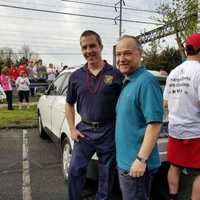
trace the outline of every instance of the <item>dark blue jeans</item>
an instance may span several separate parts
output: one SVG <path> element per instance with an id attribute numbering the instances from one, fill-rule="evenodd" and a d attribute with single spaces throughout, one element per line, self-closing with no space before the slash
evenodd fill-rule
<path id="1" fill-rule="evenodd" d="M 96 196 L 96 200 L 109 200 L 111 195 L 114 171 L 116 161 L 115 154 L 114 131 L 114 127 L 112 124 L 107 126 L 96 129 L 92 129 L 86 125 L 82 124 L 78 126 L 78 127 L 81 132 L 85 135 L 85 138 L 81 139 L 79 143 L 75 142 L 73 147 L 72 156 L 70 164 L 69 175 L 69 200 L 80 200 L 81 196 L 84 186 L 86 174 L 86 170 L 89 162 L 95 152 L 97 153 L 98 159 L 99 176 L 98 179 L 98 190 Z"/>
<path id="2" fill-rule="evenodd" d="M 13 108 L 12 101 L 13 97 L 12 94 L 12 90 L 8 90 L 10 91 L 4 91 L 6 95 L 7 102 L 8 106 L 8 110 L 12 110 Z"/>
<path id="3" fill-rule="evenodd" d="M 151 171 L 146 170 L 144 175 L 141 177 L 133 177 L 129 176 L 127 171 L 119 169 L 118 170 L 119 180 L 120 184 L 120 188 L 122 192 L 123 200 L 149 200 L 150 196 L 150 194 L 151 184 L 154 176 L 157 170 L 158 169 L 150 170 Z"/>

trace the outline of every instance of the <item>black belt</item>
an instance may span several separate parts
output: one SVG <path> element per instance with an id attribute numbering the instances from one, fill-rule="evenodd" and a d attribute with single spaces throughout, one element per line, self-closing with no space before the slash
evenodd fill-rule
<path id="1" fill-rule="evenodd" d="M 98 128 L 102 127 L 109 122 L 93 122 L 85 120 L 82 119 L 82 122 L 92 127 L 93 128 Z"/>

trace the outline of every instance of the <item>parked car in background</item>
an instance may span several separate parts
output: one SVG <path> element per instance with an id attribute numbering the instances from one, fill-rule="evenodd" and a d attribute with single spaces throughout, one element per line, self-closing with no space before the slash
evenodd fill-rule
<path id="1" fill-rule="evenodd" d="M 38 130 L 40 138 L 45 138 L 48 134 L 59 148 L 61 152 L 62 156 L 62 167 L 63 175 L 66 181 L 68 180 L 68 175 L 69 163 L 71 158 L 71 154 L 73 146 L 73 142 L 70 137 L 69 133 L 69 129 L 65 117 L 65 110 L 66 94 L 68 86 L 68 81 L 71 74 L 75 69 L 67 69 L 62 71 L 56 79 L 52 83 L 49 87 L 45 94 L 40 97 L 37 108 L 38 108 Z M 162 166 L 154 182 L 153 190 L 155 189 L 159 199 L 165 200 L 166 193 L 167 187 L 166 182 L 166 178 L 168 167 L 168 163 L 166 163 L 166 146 L 168 133 L 167 124 L 167 115 L 165 114 L 163 123 L 158 144 L 160 156 L 162 162 Z M 94 155 L 89 165 L 87 175 L 90 178 L 97 178 L 97 157 Z M 153 74 L 159 79 L 160 84 L 163 89 L 166 81 L 166 76 L 162 75 L 158 72 L 154 71 L 149 71 Z M 76 111 L 76 123 L 80 122 L 80 117 Z M 163 181 L 160 185 L 158 181 Z"/>

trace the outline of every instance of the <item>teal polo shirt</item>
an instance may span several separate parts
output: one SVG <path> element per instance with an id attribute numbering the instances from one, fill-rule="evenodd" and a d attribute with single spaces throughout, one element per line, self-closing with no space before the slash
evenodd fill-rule
<path id="1" fill-rule="evenodd" d="M 156 123 L 154 122 L 162 123 L 163 115 L 163 106 L 162 91 L 159 82 L 156 77 L 155 77 L 142 66 L 140 66 L 134 73 L 127 77 L 124 81 L 124 85 L 117 103 L 116 110 L 116 133 L 115 137 L 116 143 L 116 152 L 117 164 L 119 168 L 129 171 L 133 161 L 135 160 L 140 148 L 143 141 L 146 126 L 150 123 Z M 147 163 L 147 165 L 151 170 L 160 166 L 160 160 L 157 145 L 155 145 L 152 152 L 149 157 Z"/>

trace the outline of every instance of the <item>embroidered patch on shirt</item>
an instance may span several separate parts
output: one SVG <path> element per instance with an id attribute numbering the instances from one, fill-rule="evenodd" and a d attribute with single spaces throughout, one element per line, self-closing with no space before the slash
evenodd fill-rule
<path id="1" fill-rule="evenodd" d="M 113 80 L 113 76 L 111 75 L 105 75 L 104 78 L 104 82 L 107 86 L 108 85 L 112 84 Z"/>

